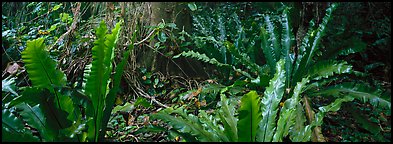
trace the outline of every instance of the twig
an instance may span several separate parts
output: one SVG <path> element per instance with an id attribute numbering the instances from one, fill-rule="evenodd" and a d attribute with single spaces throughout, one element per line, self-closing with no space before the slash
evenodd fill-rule
<path id="1" fill-rule="evenodd" d="M 151 36 L 156 30 L 157 29 L 153 29 L 153 30 L 149 35 L 139 42 L 132 44 L 135 45 L 133 46 L 138 45 L 142 43 L 147 40 L 147 39 L 151 37 Z"/>
<path id="2" fill-rule="evenodd" d="M 139 91 L 137 91 L 135 92 L 142 96 L 149 99 L 159 105 L 163 107 L 168 108 L 168 106 L 164 104 L 163 104 L 160 102 L 156 100 L 154 96 L 150 96 L 141 89 L 138 87 L 135 88 Z"/>

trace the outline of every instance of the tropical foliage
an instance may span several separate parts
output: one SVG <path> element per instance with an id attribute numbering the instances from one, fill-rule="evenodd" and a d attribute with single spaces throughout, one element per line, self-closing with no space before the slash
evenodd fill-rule
<path id="1" fill-rule="evenodd" d="M 145 2 L 119 3 L 115 2 L 96 3 L 72 2 L 2 2 L 2 9 L 2 142 L 174 142 L 346 142 L 391 142 L 390 39 L 390 2 L 343 3 L 321 2 L 221 2 L 217 3 L 195 2 L 159 2 L 155 3 Z"/>
<path id="2" fill-rule="evenodd" d="M 96 31 L 98 39 L 95 41 L 95 45 L 92 49 L 93 60 L 91 65 L 88 65 L 85 72 L 85 79 L 84 88 L 81 93 L 76 89 L 73 90 L 66 87 L 66 78 L 63 72 L 56 68 L 56 62 L 50 58 L 43 39 L 42 38 L 28 42 L 26 50 L 22 52 L 22 58 L 24 61 L 32 83 L 32 87 L 26 87 L 21 96 L 17 97 L 9 103 L 6 104 L 7 108 L 3 112 L 4 117 L 2 122 L 9 124 L 9 128 L 3 128 L 3 133 L 8 134 L 7 137 L 18 133 L 27 139 L 19 139 L 22 141 L 28 141 L 32 139 L 46 141 L 102 141 L 108 120 L 115 101 L 115 95 L 118 89 L 125 62 L 124 59 L 118 66 L 112 82 L 112 88 L 109 90 L 109 82 L 112 70 L 113 53 L 120 29 L 121 21 L 116 25 L 111 34 L 107 34 L 107 29 L 103 20 Z M 15 121 L 16 117 L 11 113 L 10 115 L 10 110 L 18 112 L 27 123 L 39 131 L 41 139 L 31 136 L 31 133 L 23 128 L 21 121 Z M 124 58 L 127 59 L 129 54 L 125 53 Z M 78 108 L 82 105 L 82 109 Z"/>

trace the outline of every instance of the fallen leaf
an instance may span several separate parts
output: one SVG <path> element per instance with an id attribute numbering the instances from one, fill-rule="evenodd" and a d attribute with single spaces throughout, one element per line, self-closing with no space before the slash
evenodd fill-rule
<path id="1" fill-rule="evenodd" d="M 12 75 L 16 73 L 20 66 L 16 63 L 12 63 L 14 64 L 8 66 L 6 69 L 6 71 Z"/>

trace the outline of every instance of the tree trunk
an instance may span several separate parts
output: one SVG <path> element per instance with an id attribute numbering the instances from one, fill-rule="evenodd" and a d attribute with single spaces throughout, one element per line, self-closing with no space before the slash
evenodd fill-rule
<path id="1" fill-rule="evenodd" d="M 164 44 L 168 47 L 160 52 L 155 52 L 151 49 L 147 50 L 144 57 L 142 61 L 146 67 L 152 71 L 159 71 L 168 75 L 182 75 L 188 77 L 190 76 L 195 77 L 207 77 L 206 73 L 203 71 L 203 67 L 199 61 L 195 61 L 181 57 L 181 58 L 173 60 L 169 57 L 164 56 L 161 54 L 173 51 L 174 54 L 177 54 L 176 49 L 170 49 L 171 45 Z M 151 17 L 151 21 L 150 26 L 157 26 L 160 22 L 170 23 L 175 23 L 178 29 L 171 32 L 176 35 L 183 30 L 188 33 L 191 33 L 192 26 L 192 22 L 190 13 L 186 3 L 164 2 L 151 2 L 151 9 L 152 10 Z M 157 40 L 152 40 L 149 45 L 153 48 L 155 43 L 156 45 Z"/>

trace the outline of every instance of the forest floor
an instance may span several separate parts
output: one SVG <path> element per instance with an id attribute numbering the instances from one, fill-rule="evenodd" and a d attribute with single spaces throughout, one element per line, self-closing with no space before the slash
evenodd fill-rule
<path id="1" fill-rule="evenodd" d="M 336 112 L 329 112 L 324 118 L 322 128 L 322 133 L 327 142 L 368 142 L 391 141 L 391 115 L 389 110 L 382 110 L 374 107 L 367 103 L 363 103 L 357 100 L 352 103 L 345 103 L 340 110 Z M 151 102 L 152 107 L 147 107 L 140 106 L 127 113 L 118 113 L 113 115 L 113 118 L 109 125 L 113 125 L 113 129 L 109 132 L 111 136 L 107 137 L 107 141 L 124 142 L 173 142 L 182 141 L 181 137 L 171 135 L 171 133 L 166 130 L 156 128 L 152 128 L 150 124 L 159 125 L 168 129 L 169 127 L 161 121 L 157 120 L 153 120 L 148 117 L 150 115 L 165 108 Z M 179 103 L 173 103 L 171 99 L 167 97 L 162 97 L 157 99 L 159 101 L 169 106 L 178 105 L 182 105 Z M 312 98 L 312 100 L 316 108 L 329 100 L 318 97 Z M 192 105 L 194 103 L 190 100 L 188 104 Z M 365 119 L 368 121 L 360 121 Z M 367 125 L 365 129 L 363 125 Z"/>

